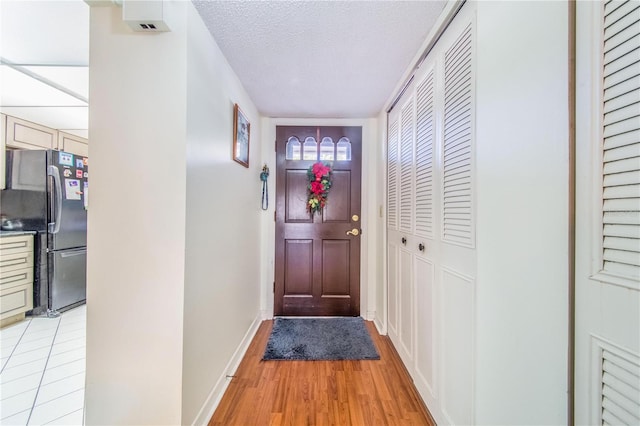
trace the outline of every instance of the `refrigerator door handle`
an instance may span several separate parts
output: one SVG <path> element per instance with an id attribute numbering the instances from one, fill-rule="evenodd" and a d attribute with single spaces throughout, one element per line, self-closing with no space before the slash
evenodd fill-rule
<path id="1" fill-rule="evenodd" d="M 55 206 L 54 211 L 54 221 L 48 224 L 48 231 L 53 234 L 58 233 L 60 229 L 62 209 L 62 188 L 60 176 L 58 167 L 54 165 L 49 165 L 47 169 L 47 175 L 53 177 L 54 185 Z"/>
<path id="2" fill-rule="evenodd" d="M 60 253 L 61 257 L 64 258 L 81 255 L 85 255 L 87 250 L 85 249 L 87 248 L 80 248 L 82 249 L 77 249 L 66 251 Z"/>

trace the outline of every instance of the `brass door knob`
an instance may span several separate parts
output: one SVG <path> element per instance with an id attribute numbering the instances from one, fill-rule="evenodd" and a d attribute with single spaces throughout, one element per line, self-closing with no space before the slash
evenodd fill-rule
<path id="1" fill-rule="evenodd" d="M 358 236 L 360 232 L 357 228 L 355 228 L 351 230 L 346 232 L 347 236 L 348 235 Z"/>

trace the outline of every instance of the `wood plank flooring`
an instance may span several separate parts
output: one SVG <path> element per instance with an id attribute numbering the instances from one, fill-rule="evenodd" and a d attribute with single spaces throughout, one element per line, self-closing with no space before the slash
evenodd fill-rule
<path id="1" fill-rule="evenodd" d="M 380 336 L 372 322 L 365 322 L 380 356 L 381 360 L 333 361 L 261 361 L 262 356 L 274 322 L 270 320 L 262 323 L 235 375 L 210 421 L 208 426 L 221 425 L 230 426 L 261 425 L 313 426 L 334 425 L 344 426 L 413 425 L 435 425 L 415 388 L 398 355 L 387 336 Z"/>

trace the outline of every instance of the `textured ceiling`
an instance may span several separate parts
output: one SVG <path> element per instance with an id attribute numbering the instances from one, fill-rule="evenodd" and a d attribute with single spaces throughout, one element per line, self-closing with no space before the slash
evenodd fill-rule
<path id="1" fill-rule="evenodd" d="M 210 31 L 260 112 L 268 117 L 339 118 L 372 117 L 379 113 L 431 29 L 445 5 L 444 1 L 226 1 L 192 0 Z"/>

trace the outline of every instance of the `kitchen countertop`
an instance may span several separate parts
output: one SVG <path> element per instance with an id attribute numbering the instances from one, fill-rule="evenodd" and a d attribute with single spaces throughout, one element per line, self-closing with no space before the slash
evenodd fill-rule
<path id="1" fill-rule="evenodd" d="M 8 231 L 10 230 L 0 230 L 0 237 L 14 236 L 25 235 L 34 235 L 38 232 L 34 231 L 14 230 Z"/>

